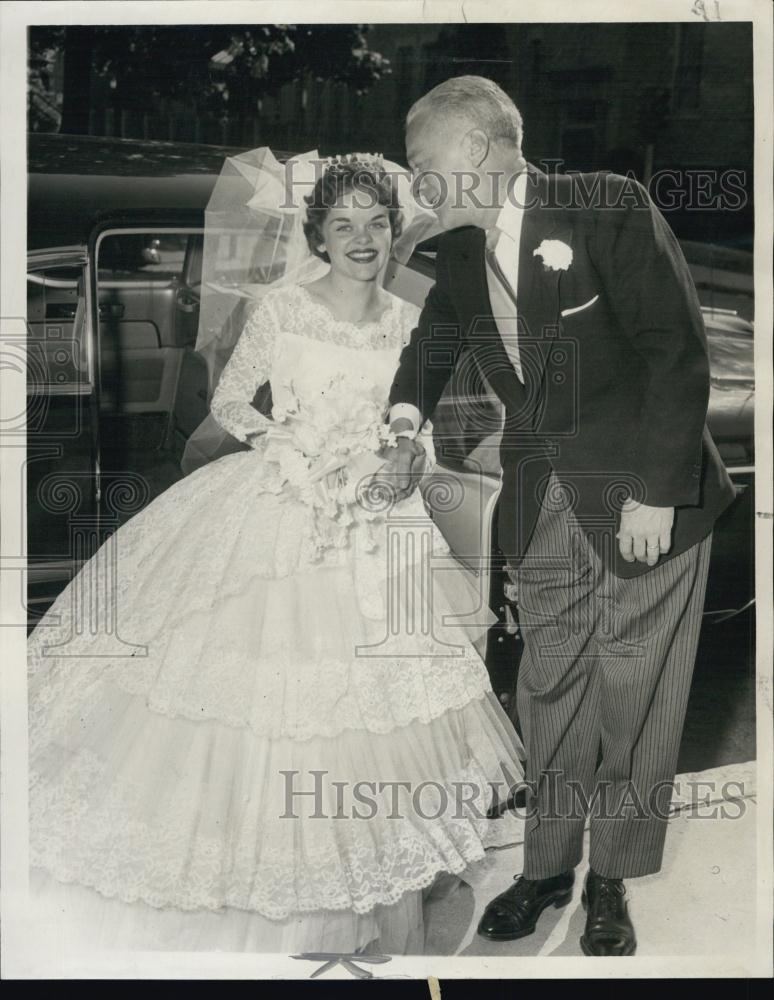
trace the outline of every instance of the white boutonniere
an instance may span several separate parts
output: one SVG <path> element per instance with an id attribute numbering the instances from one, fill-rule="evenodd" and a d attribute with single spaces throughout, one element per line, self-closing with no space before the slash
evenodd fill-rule
<path id="1" fill-rule="evenodd" d="M 543 260 L 544 266 L 552 270 L 567 270 L 572 263 L 573 255 L 572 247 L 561 241 L 548 239 L 542 241 L 540 245 L 533 251 L 533 256 L 540 256 Z"/>

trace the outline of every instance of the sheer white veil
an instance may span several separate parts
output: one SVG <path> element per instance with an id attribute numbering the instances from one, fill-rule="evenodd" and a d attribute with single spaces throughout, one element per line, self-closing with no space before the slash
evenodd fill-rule
<path id="1" fill-rule="evenodd" d="M 303 284 L 317 279 L 329 270 L 329 265 L 310 252 L 303 230 L 306 213 L 305 200 L 332 161 L 320 158 L 316 150 L 279 162 L 267 146 L 226 159 L 207 206 L 205 214 L 199 322 L 196 349 L 207 365 L 209 403 L 220 375 L 231 354 L 252 308 L 268 290 L 287 284 Z M 417 243 L 440 231 L 434 213 L 419 204 L 413 193 L 410 174 L 398 165 L 369 154 L 349 154 L 353 159 L 378 162 L 390 176 L 403 217 L 402 234 L 394 241 L 390 256 L 405 264 Z M 243 447 L 208 415 L 187 441 L 181 464 L 186 474 L 211 460 Z"/>

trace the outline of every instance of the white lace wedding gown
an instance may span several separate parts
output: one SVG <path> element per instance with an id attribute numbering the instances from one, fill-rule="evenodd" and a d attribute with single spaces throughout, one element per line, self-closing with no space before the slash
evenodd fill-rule
<path id="1" fill-rule="evenodd" d="M 50 903 L 93 944 L 117 947 L 350 951 L 373 944 L 385 951 L 421 951 L 421 893 L 440 872 L 459 873 L 484 855 L 485 845 L 518 839 L 515 818 L 485 819 L 490 794 L 485 783 L 521 776 L 519 741 L 491 691 L 486 669 L 473 646 L 491 621 L 427 515 L 418 492 L 393 507 L 356 502 L 355 488 L 373 450 L 400 349 L 416 320 L 417 309 L 395 298 L 380 321 L 361 326 L 339 321 L 299 286 L 269 292 L 253 313 L 218 386 L 211 409 L 219 422 L 240 440 L 260 429 L 251 451 L 226 456 L 180 481 L 118 531 L 61 595 L 30 638 L 30 842 L 35 898 Z M 270 376 L 276 418 L 270 422 L 250 405 L 255 390 Z M 342 467 L 311 482 L 310 469 Z M 113 610 L 111 615 L 93 613 L 100 601 Z M 460 789 L 475 804 L 459 808 Z"/>

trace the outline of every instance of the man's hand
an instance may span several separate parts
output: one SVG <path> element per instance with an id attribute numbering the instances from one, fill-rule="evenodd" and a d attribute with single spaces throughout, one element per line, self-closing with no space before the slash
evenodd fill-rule
<path id="1" fill-rule="evenodd" d="M 671 545 L 671 535 L 674 518 L 674 507 L 653 507 L 628 500 L 622 506 L 620 531 L 617 536 L 622 557 L 628 562 L 645 562 L 650 566 L 655 565 L 660 556 L 667 553 Z"/>
<path id="2" fill-rule="evenodd" d="M 417 486 L 425 466 L 426 453 L 424 448 L 418 441 L 405 438 L 398 438 L 398 442 L 396 447 L 388 449 L 389 455 L 387 464 L 382 471 L 388 478 L 391 486 L 394 491 L 395 500 L 399 501 L 409 496 Z"/>

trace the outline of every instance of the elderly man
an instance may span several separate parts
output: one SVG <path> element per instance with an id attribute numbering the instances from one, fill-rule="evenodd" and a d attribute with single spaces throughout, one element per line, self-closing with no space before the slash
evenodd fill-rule
<path id="1" fill-rule="evenodd" d="M 438 244 L 436 282 L 401 359 L 390 396 L 392 428 L 399 437 L 396 465 L 400 490 L 411 492 L 416 431 L 431 414 L 456 365 L 474 365 L 504 404 L 498 537 L 515 590 L 525 646 L 515 699 L 527 749 L 530 796 L 521 878 L 489 904 L 479 923 L 479 934 L 501 942 L 532 934 L 544 908 L 569 902 L 583 847 L 584 823 L 590 817 L 590 867 L 582 896 L 588 917 L 580 944 L 587 955 L 631 955 L 637 947 L 622 880 L 657 872 L 661 868 L 669 802 L 697 645 L 714 522 L 735 493 L 705 426 L 709 387 L 707 348 L 698 298 L 676 239 L 640 184 L 612 174 L 547 176 L 523 160 L 521 115 L 509 97 L 490 80 L 464 75 L 438 85 L 411 108 L 407 120 L 407 154 L 422 198 L 432 205 L 445 232 Z"/>

